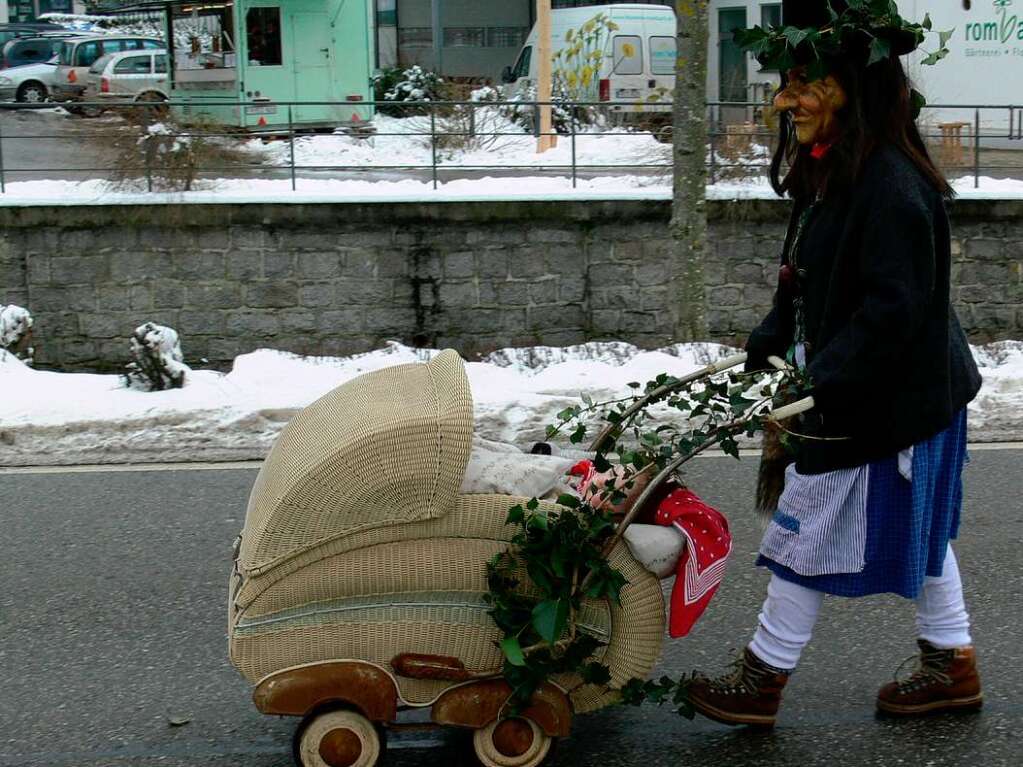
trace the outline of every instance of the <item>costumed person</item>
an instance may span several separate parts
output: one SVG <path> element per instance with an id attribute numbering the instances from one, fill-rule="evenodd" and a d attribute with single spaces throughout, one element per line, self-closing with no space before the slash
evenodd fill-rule
<path id="1" fill-rule="evenodd" d="M 915 123 L 923 98 L 911 88 L 899 57 L 919 48 L 931 23 L 911 24 L 892 11 L 895 3 L 784 2 L 784 28 L 739 31 L 736 38 L 766 66 L 783 74 L 774 103 L 780 114 L 780 144 L 770 167 L 773 188 L 794 200 L 773 309 L 749 337 L 747 369 L 766 369 L 768 355 L 784 357 L 803 371 L 817 407 L 789 425 L 793 460 L 784 470 L 757 562 L 772 572 L 757 631 L 729 674 L 713 679 L 698 674 L 689 691 L 695 710 L 723 723 L 773 727 L 785 685 L 808 642 L 826 594 L 851 597 L 890 592 L 916 601 L 919 654 L 914 674 L 881 687 L 876 704 L 881 711 L 899 715 L 981 707 L 982 695 L 957 561 L 948 541 L 958 534 L 966 444 L 966 408 L 982 383 L 950 301 L 950 228 L 945 206 L 951 187 L 932 162 Z M 940 47 L 925 63 L 942 59 L 947 35 L 941 35 Z"/>

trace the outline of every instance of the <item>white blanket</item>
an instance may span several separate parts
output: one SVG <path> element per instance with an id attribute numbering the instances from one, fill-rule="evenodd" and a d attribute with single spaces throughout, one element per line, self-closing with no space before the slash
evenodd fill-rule
<path id="1" fill-rule="evenodd" d="M 460 492 L 466 494 L 496 493 L 528 498 L 554 496 L 571 491 L 566 482 L 566 474 L 576 461 L 575 457 L 535 455 L 523 452 L 514 445 L 484 439 L 477 436 L 473 439 L 472 451 Z"/>

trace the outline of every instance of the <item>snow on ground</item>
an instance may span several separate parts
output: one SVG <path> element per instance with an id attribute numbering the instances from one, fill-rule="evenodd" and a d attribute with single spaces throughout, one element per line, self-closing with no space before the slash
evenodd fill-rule
<path id="1" fill-rule="evenodd" d="M 218 179 L 201 181 L 199 190 L 188 192 L 168 192 L 124 191 L 102 180 L 81 181 L 43 180 L 7 183 L 0 197 L 0 206 L 22 207 L 39 205 L 206 204 L 285 202 L 298 203 L 333 202 L 369 203 L 376 202 L 449 202 L 539 200 L 548 201 L 575 200 L 666 200 L 671 198 L 671 178 L 658 175 L 612 175 L 592 179 L 580 178 L 574 190 L 568 178 L 556 176 L 490 176 L 474 179 L 459 179 L 439 184 L 435 191 L 430 181 L 298 178 L 296 191 L 292 191 L 290 179 Z M 1023 200 L 1023 180 L 981 177 L 979 189 L 972 178 L 954 180 L 953 185 L 960 199 Z M 778 199 L 765 178 L 725 181 L 707 186 L 707 198 L 713 200 L 752 199 Z"/>
<path id="2" fill-rule="evenodd" d="M 429 116 L 396 118 L 378 114 L 374 118 L 375 136 L 358 138 L 342 133 L 302 136 L 294 140 L 295 166 L 376 168 L 409 166 L 430 169 L 432 160 Z M 465 138 L 462 147 L 445 148 L 443 141 L 453 138 L 439 134 L 467 132 L 467 125 L 438 118 L 436 130 L 440 141 L 436 160 L 441 167 L 476 167 L 489 168 L 570 166 L 572 162 L 572 139 L 568 136 L 559 136 L 557 146 L 542 154 L 536 154 L 536 139 L 510 120 L 499 117 L 486 118 L 487 113 L 496 113 L 496 107 L 478 110 L 483 121 L 477 123 L 478 136 Z M 575 135 L 576 165 L 583 166 L 664 166 L 671 164 L 671 146 L 657 141 L 650 132 L 585 128 Z M 250 151 L 263 154 L 272 165 L 285 166 L 290 165 L 290 142 L 285 140 L 264 144 L 260 139 L 251 139 L 247 145 Z"/>
<path id="3" fill-rule="evenodd" d="M 35 371 L 7 354 L 0 363 L 0 465 L 54 465 L 172 461 L 213 461 L 263 458 L 280 430 L 298 410 L 352 377 L 387 366 L 426 360 L 437 352 L 390 343 L 386 348 L 345 358 L 310 358 L 265 349 L 237 357 L 230 373 L 192 370 L 183 389 L 149 393 L 125 388 L 120 376 Z M 644 351 L 623 342 L 592 343 L 564 348 L 503 349 L 467 366 L 474 395 L 477 432 L 483 437 L 529 448 L 561 409 L 577 403 L 584 392 L 598 400 L 627 394 L 629 381 L 645 382 L 662 372 L 682 376 L 734 351 L 716 344 L 682 344 L 655 351 Z M 1009 341 L 973 349 L 986 381 L 980 396 L 970 408 L 972 440 L 1023 440 L 1023 342 Z"/>

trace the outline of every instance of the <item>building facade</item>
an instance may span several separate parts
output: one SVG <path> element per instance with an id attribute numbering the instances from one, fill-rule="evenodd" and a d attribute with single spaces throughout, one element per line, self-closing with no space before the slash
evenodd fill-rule
<path id="1" fill-rule="evenodd" d="M 0 19 L 4 22 L 34 22 L 42 15 L 48 13 L 84 13 L 84 3 L 71 0 L 5 0 L 0 6 Z"/>
<path id="2" fill-rule="evenodd" d="M 535 20 L 535 0 L 503 0 L 499 2 L 475 0 L 376 0 L 378 65 L 382 68 L 418 65 L 447 77 L 468 78 L 497 81 L 503 68 L 513 63 Z M 552 8 L 618 3 L 625 0 L 606 0 L 600 3 L 589 0 L 552 0 Z M 673 5 L 672 0 L 630 0 L 635 4 Z"/>

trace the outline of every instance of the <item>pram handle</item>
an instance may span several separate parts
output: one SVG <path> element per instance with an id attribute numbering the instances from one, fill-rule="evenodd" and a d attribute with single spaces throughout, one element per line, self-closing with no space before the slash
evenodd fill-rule
<path id="1" fill-rule="evenodd" d="M 656 475 L 642 491 L 617 528 L 615 534 L 606 547 L 608 552 L 621 539 L 624 533 L 659 487 L 673 475 L 680 466 L 716 443 L 715 439 L 705 443 L 690 453 L 677 457 Z M 654 398 L 699 378 L 715 374 L 744 363 L 747 359 L 747 354 L 741 353 L 724 359 L 693 374 L 685 379 L 659 388 L 624 413 L 623 418 Z M 815 407 L 813 397 L 807 397 L 794 403 L 774 409 L 767 415 L 770 420 L 779 421 L 809 410 Z M 780 358 L 772 355 L 768 357 L 768 361 L 773 367 L 783 371 L 791 369 L 790 365 Z M 611 432 L 609 428 L 604 430 L 593 444 L 598 445 Z"/>
<path id="2" fill-rule="evenodd" d="M 814 398 L 810 396 L 789 404 L 772 410 L 767 416 L 774 421 L 781 421 L 812 409 L 815 405 Z M 767 357 L 767 361 L 773 366 L 779 370 L 784 371 L 791 369 L 790 365 L 779 357 L 772 355 Z"/>

